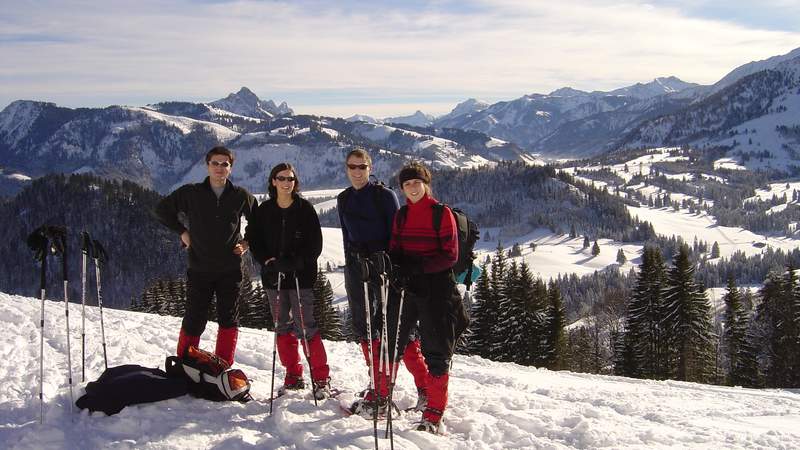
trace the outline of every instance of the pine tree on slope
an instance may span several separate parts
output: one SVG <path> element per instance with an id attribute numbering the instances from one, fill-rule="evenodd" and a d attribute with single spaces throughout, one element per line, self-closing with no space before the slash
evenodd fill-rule
<path id="1" fill-rule="evenodd" d="M 725 306 L 724 321 L 724 328 L 721 343 L 724 353 L 728 384 L 742 384 L 743 377 L 738 371 L 742 369 L 743 365 L 740 359 L 742 357 L 748 326 L 748 315 L 742 304 L 741 296 L 733 278 L 729 276 L 727 290 L 723 298 Z"/>
<path id="2" fill-rule="evenodd" d="M 672 350 L 670 355 L 671 371 L 677 380 L 688 381 L 705 382 L 709 380 L 713 366 L 713 334 L 710 316 L 710 306 L 703 287 L 694 280 L 694 267 L 690 264 L 688 245 L 682 245 L 674 260 L 674 266 L 669 270 L 664 295 L 665 314 L 664 319 L 668 341 Z"/>
<path id="3" fill-rule="evenodd" d="M 549 306 L 547 324 L 547 332 L 546 367 L 552 370 L 561 370 L 566 368 L 568 346 L 565 329 L 566 321 L 566 314 L 563 306 L 559 288 L 551 280 L 548 290 L 548 296 Z"/>
<path id="4" fill-rule="evenodd" d="M 471 320 L 470 324 L 471 336 L 469 343 L 469 349 L 471 354 L 477 355 L 488 358 L 491 344 L 491 338 L 498 308 L 494 302 L 495 298 L 492 292 L 489 280 L 489 274 L 487 270 L 487 262 L 481 264 L 481 274 L 474 286 L 473 303 L 473 309 L 471 312 Z"/>
<path id="5" fill-rule="evenodd" d="M 342 328 L 341 320 L 337 311 L 333 306 L 334 294 L 330 283 L 321 268 L 317 272 L 317 277 L 312 287 L 312 291 L 314 295 L 314 316 L 322 338 L 328 340 L 340 341 L 344 339 L 341 332 Z"/>
<path id="6" fill-rule="evenodd" d="M 621 372 L 627 376 L 660 379 L 668 377 L 666 360 L 667 346 L 662 326 L 662 321 L 664 314 L 663 290 L 666 278 L 666 271 L 660 251 L 657 247 L 645 247 L 637 280 L 628 308 L 625 333 L 620 343 L 627 354 L 618 359 L 625 362 L 626 369 Z"/>

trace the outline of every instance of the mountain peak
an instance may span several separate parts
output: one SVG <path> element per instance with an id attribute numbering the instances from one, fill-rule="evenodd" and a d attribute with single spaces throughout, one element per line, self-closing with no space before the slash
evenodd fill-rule
<path id="1" fill-rule="evenodd" d="M 469 99 L 457 104 L 450 113 L 440 117 L 437 120 L 437 125 L 446 121 L 463 115 L 475 113 L 486 109 L 491 105 L 485 101 L 472 98 Z"/>
<path id="2" fill-rule="evenodd" d="M 230 94 L 224 98 L 210 103 L 214 107 L 245 116 L 259 118 L 270 118 L 278 115 L 289 114 L 293 114 L 293 110 L 284 101 L 278 107 L 273 100 L 262 100 L 251 90 L 247 87 L 242 86 L 238 92 Z"/>
<path id="3" fill-rule="evenodd" d="M 550 96 L 569 97 L 587 95 L 588 93 L 584 91 L 579 90 L 569 87 L 563 87 L 553 91 L 549 94 Z"/>
<path id="4" fill-rule="evenodd" d="M 384 119 L 384 122 L 389 123 L 397 123 L 406 124 L 414 126 L 425 127 L 431 125 L 435 117 L 426 114 L 419 110 L 418 110 L 413 114 L 408 116 L 392 117 L 388 117 Z"/>
<path id="5" fill-rule="evenodd" d="M 647 99 L 666 94 L 679 92 L 689 88 L 699 86 L 695 83 L 691 83 L 685 82 L 674 76 L 669 76 L 665 77 L 658 77 L 647 83 L 637 83 L 633 85 L 613 90 L 607 93 L 609 95 L 619 95 L 632 97 L 640 99 Z"/>

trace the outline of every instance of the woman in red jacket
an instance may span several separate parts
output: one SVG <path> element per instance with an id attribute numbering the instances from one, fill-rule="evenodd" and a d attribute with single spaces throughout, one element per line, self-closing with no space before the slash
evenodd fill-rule
<path id="1" fill-rule="evenodd" d="M 450 361 L 458 338 L 466 324 L 466 317 L 454 276 L 451 268 L 458 259 L 458 243 L 455 219 L 451 211 L 432 197 L 431 186 L 431 172 L 419 162 L 413 162 L 403 167 L 399 174 L 399 181 L 406 198 L 406 204 L 395 216 L 390 247 L 391 257 L 405 293 L 400 335 L 401 341 L 407 339 L 408 334 L 406 330 L 418 320 L 422 351 L 429 371 L 426 382 L 428 399 L 418 430 L 437 433 L 447 404 Z M 435 208 L 442 208 L 441 223 L 437 231 L 432 221 Z M 395 325 L 389 324 L 390 342 L 393 342 Z M 404 348 L 406 342 L 399 342 L 399 348 Z"/>

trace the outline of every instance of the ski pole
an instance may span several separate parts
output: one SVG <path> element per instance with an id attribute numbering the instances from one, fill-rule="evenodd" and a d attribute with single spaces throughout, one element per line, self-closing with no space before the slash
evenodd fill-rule
<path id="1" fill-rule="evenodd" d="M 85 310 L 86 298 L 87 276 L 87 266 L 91 242 L 88 232 L 84 231 L 81 234 L 82 265 L 81 276 L 81 359 L 81 370 L 82 382 L 85 382 Z"/>
<path id="2" fill-rule="evenodd" d="M 314 399 L 315 406 L 319 406 L 317 400 L 314 390 L 314 383 L 313 370 L 310 359 L 310 350 L 308 342 L 304 318 L 303 305 L 300 296 L 300 290 L 296 270 L 294 274 L 296 290 L 296 295 L 298 304 L 299 318 L 301 323 L 301 327 L 303 344 L 303 349 L 309 369 L 309 375 L 311 379 L 311 388 L 312 396 Z"/>
<path id="3" fill-rule="evenodd" d="M 360 260 L 362 280 L 364 284 L 365 309 L 367 330 L 368 348 L 369 355 L 367 359 L 370 373 L 370 389 L 373 395 L 373 400 L 375 403 L 373 410 L 373 424 L 375 449 L 378 449 L 377 424 L 378 406 L 379 402 L 374 369 L 374 365 L 372 339 L 371 314 L 370 303 L 371 300 L 369 295 L 368 284 L 370 277 L 369 260 L 361 256 Z"/>
<path id="4" fill-rule="evenodd" d="M 378 252 L 373 255 L 373 263 L 376 268 L 375 272 L 378 274 L 380 283 L 379 288 L 381 299 L 381 307 L 382 321 L 381 336 L 379 372 L 382 374 L 382 381 L 392 377 L 392 364 L 390 361 L 388 335 L 388 313 L 387 315 L 388 297 L 387 261 L 388 255 L 384 252 Z M 391 422 L 392 406 L 387 396 L 387 406 L 388 410 L 387 421 L 387 429 L 385 434 L 385 438 L 390 438 L 390 447 L 393 448 L 393 432 Z"/>
<path id="5" fill-rule="evenodd" d="M 39 364 L 39 389 L 40 411 L 40 424 L 42 424 L 44 412 L 43 401 L 43 342 L 45 315 L 46 275 L 47 255 L 49 251 L 49 243 L 43 226 L 33 231 L 27 238 L 27 242 L 30 249 L 34 251 L 34 258 L 40 262 L 40 296 L 41 300 L 40 313 L 40 341 Z"/>
<path id="6" fill-rule="evenodd" d="M 68 285 L 67 256 L 66 227 L 52 226 L 48 228 L 57 253 L 60 254 L 62 261 L 62 273 L 64 293 L 65 316 L 66 334 L 68 372 L 68 381 L 70 393 L 70 413 L 72 413 L 74 400 L 72 372 L 71 358 L 69 315 Z"/>
<path id="7" fill-rule="evenodd" d="M 397 357 L 399 349 L 400 334 L 402 315 L 404 304 L 404 298 L 405 290 L 401 290 L 400 295 L 399 310 L 398 308 L 396 331 L 394 346 L 394 351 L 391 358 L 394 370 L 390 373 L 390 380 L 388 396 L 389 413 L 387 421 L 387 428 L 386 433 L 388 436 L 391 430 L 390 442 L 393 449 L 393 427 L 391 409 L 393 400 L 393 392 L 396 382 L 397 375 L 399 367 L 393 364 L 400 359 Z"/>
<path id="8" fill-rule="evenodd" d="M 91 250 L 94 258 L 97 293 L 98 304 L 100 317 L 101 331 L 101 339 L 103 351 L 105 369 L 108 370 L 107 357 L 107 348 L 104 328 L 102 296 L 100 270 L 101 266 L 104 265 L 107 259 L 107 255 L 102 245 L 97 240 L 93 240 Z"/>
<path id="9" fill-rule="evenodd" d="M 284 276 L 282 272 L 278 272 L 276 300 L 276 305 L 273 318 L 274 328 L 272 362 L 272 376 L 271 383 L 270 406 L 270 417 L 272 414 L 273 409 L 274 391 L 275 372 L 276 364 L 277 334 L 279 315 L 280 317 L 280 298 L 281 280 Z"/>

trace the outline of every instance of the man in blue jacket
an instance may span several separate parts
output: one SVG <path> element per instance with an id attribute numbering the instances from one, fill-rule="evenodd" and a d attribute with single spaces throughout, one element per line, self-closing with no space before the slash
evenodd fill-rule
<path id="1" fill-rule="evenodd" d="M 337 208 L 342 229 L 346 264 L 345 273 L 345 285 L 355 338 L 359 341 L 367 366 L 372 366 L 377 396 L 371 392 L 352 406 L 353 412 L 369 415 L 375 406 L 383 410 L 388 390 L 386 377 L 377 373 L 380 343 L 378 338 L 381 320 L 380 309 L 380 286 L 374 279 L 369 282 L 368 291 L 365 295 L 359 258 L 366 258 L 375 253 L 388 251 L 394 216 L 399 207 L 399 202 L 394 192 L 381 184 L 370 181 L 372 159 L 364 149 L 357 148 L 348 153 L 346 160 L 346 169 L 351 185 L 337 196 Z M 421 353 L 419 340 L 413 338 L 403 352 L 403 362 L 414 378 L 418 390 L 420 407 L 425 408 L 425 381 L 427 374 L 427 367 Z M 372 336 L 368 336 L 365 306 L 366 296 L 370 299 L 370 319 Z M 396 305 L 399 301 L 399 292 L 392 288 L 389 292 L 389 303 Z M 389 342 L 390 351 L 394 352 L 393 343 Z M 371 340 L 372 356 L 369 350 Z"/>

